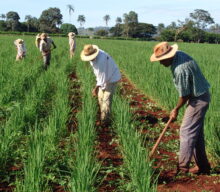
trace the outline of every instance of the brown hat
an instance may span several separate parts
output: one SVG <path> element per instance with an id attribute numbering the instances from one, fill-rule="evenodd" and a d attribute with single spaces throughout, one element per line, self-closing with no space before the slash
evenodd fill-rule
<path id="1" fill-rule="evenodd" d="M 42 33 L 40 36 L 41 39 L 47 38 L 48 35 L 46 33 Z"/>
<path id="2" fill-rule="evenodd" d="M 99 52 L 99 49 L 97 45 L 93 45 L 90 44 L 86 45 L 85 44 L 84 48 L 81 53 L 81 59 L 84 61 L 90 61 L 96 58 Z"/>
<path id="3" fill-rule="evenodd" d="M 171 46 L 167 43 L 169 42 L 162 42 L 158 44 L 154 47 L 154 52 L 150 58 L 150 60 L 151 62 L 163 60 L 171 58 L 175 55 L 178 49 L 178 45 L 176 44 L 175 44 Z"/>

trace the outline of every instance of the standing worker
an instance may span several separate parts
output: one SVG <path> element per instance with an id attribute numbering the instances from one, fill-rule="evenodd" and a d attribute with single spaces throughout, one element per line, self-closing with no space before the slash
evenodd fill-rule
<path id="1" fill-rule="evenodd" d="M 106 126 L 107 126 L 111 123 L 110 115 L 112 99 L 117 83 L 121 78 L 121 75 L 118 67 L 112 58 L 112 57 L 102 50 L 97 47 L 99 46 L 88 44 L 90 45 L 85 45 L 84 48 L 81 53 L 81 59 L 84 61 L 90 61 L 90 63 L 93 69 L 97 81 L 96 86 L 92 91 L 93 96 L 98 96 L 99 106 L 100 106 L 101 118 L 101 125 Z"/>
<path id="2" fill-rule="evenodd" d="M 18 39 L 14 41 L 14 45 L 15 45 L 17 50 L 16 61 L 22 60 L 26 55 L 26 49 L 25 45 L 24 40 L 20 39 Z"/>
<path id="3" fill-rule="evenodd" d="M 71 32 L 69 33 L 68 34 L 69 39 L 70 53 L 70 57 L 71 59 L 74 55 L 76 47 L 75 33 Z"/>
<path id="4" fill-rule="evenodd" d="M 208 109 L 210 100 L 209 88 L 210 86 L 201 71 L 195 60 L 191 57 L 182 51 L 178 51 L 178 46 L 179 45 L 175 44 L 171 46 L 166 42 L 158 43 L 154 48 L 154 52 L 150 59 L 151 62 L 159 61 L 163 65 L 166 67 L 170 67 L 173 76 L 173 80 L 176 88 L 179 94 L 179 98 L 175 108 L 170 112 L 170 118 L 174 120 L 177 118 L 178 114 L 180 108 L 187 104 L 187 106 L 180 129 L 180 143 L 179 160 L 177 169 L 176 174 L 184 174 L 189 172 L 196 174 L 209 174 L 211 168 L 209 163 L 207 157 L 205 149 L 204 132 L 204 123 L 205 115 Z M 194 168 L 189 169 L 190 163 L 193 155 L 196 165 Z"/>
<path id="5" fill-rule="evenodd" d="M 35 41 L 35 44 L 38 49 L 39 49 L 41 39 L 40 34 L 37 34 Z"/>
<path id="6" fill-rule="evenodd" d="M 44 65 L 43 66 L 46 71 L 48 67 L 50 65 L 51 55 L 51 43 L 53 46 L 55 50 L 56 46 L 53 40 L 49 37 L 48 36 L 46 33 L 42 33 L 40 36 L 40 40 L 41 39 L 39 44 L 39 48 L 42 54 L 43 58 Z"/>

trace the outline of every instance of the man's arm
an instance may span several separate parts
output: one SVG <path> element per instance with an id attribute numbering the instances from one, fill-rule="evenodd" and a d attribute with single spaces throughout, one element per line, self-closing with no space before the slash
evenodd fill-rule
<path id="1" fill-rule="evenodd" d="M 98 92 L 99 86 L 97 86 L 92 90 L 92 94 L 95 98 L 98 94 Z"/>
<path id="2" fill-rule="evenodd" d="M 190 97 L 190 95 L 186 95 L 188 96 L 179 97 L 176 107 L 172 110 L 170 114 L 170 118 L 172 118 L 174 120 L 177 118 L 179 110 L 182 106 L 184 106 L 186 102 L 187 102 Z"/>

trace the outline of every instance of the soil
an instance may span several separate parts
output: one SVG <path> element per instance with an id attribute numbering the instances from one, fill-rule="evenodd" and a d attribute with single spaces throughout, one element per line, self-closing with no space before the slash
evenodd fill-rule
<path id="1" fill-rule="evenodd" d="M 76 115 L 80 108 L 81 104 L 81 99 L 80 86 L 80 82 L 79 84 L 78 79 L 75 72 L 72 72 L 69 76 L 70 83 L 69 98 L 71 109 L 69 121 L 67 125 L 69 131 L 71 132 L 75 132 L 77 129 L 78 124 L 77 121 Z"/>
<path id="2" fill-rule="evenodd" d="M 176 165 L 178 158 L 176 151 L 170 149 L 166 149 L 164 146 L 170 143 L 174 143 L 178 145 L 179 139 L 178 133 L 179 125 L 176 123 L 171 123 L 166 135 L 163 138 L 154 156 L 153 155 L 154 161 L 155 172 L 159 174 L 158 183 L 158 192 L 200 192 L 205 191 L 220 192 L 220 170 L 212 170 L 210 175 L 194 175 L 190 174 L 181 176 L 175 176 Z M 160 124 L 162 122 L 166 123 L 169 118 L 169 113 L 163 109 L 159 108 L 155 102 L 149 98 L 139 90 L 136 87 L 129 79 L 123 76 L 121 83 L 121 87 L 120 91 L 123 96 L 127 98 L 130 104 L 132 111 L 134 115 L 134 120 L 139 122 L 142 126 L 147 127 L 151 126 L 151 130 L 145 129 L 140 129 L 141 133 L 146 136 L 146 143 L 143 144 L 149 146 L 149 141 L 152 142 L 151 147 L 152 147 L 159 135 L 163 128 Z M 154 138 L 148 138 L 153 135 Z"/>
<path id="3" fill-rule="evenodd" d="M 118 172 L 118 168 L 123 164 L 123 158 L 121 153 L 119 152 L 118 148 L 118 144 L 119 143 L 115 142 L 116 136 L 112 129 L 110 125 L 101 126 L 99 119 L 96 123 L 97 129 L 97 141 L 98 143 L 96 147 L 97 155 L 98 160 L 100 161 L 102 165 L 100 170 L 98 174 L 98 180 L 101 180 L 101 183 L 95 183 L 98 188 L 97 192 L 108 192 L 117 191 L 117 189 L 120 185 L 121 176 L 120 176 Z M 99 118 L 99 113 L 98 115 L 98 120 Z"/>

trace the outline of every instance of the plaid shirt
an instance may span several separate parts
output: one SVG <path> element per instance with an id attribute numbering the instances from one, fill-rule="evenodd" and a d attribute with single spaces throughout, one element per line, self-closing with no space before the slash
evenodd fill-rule
<path id="1" fill-rule="evenodd" d="M 175 86 L 178 91 L 180 97 L 186 96 L 189 95 L 195 97 L 197 97 L 207 92 L 210 86 L 208 82 L 203 75 L 200 69 L 195 60 L 185 53 L 181 51 L 177 51 L 177 52 L 173 60 L 173 62 L 171 66 L 171 70 L 173 75 L 173 79 Z"/>

